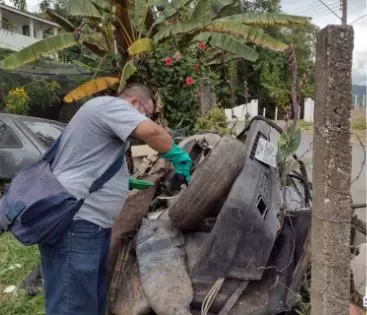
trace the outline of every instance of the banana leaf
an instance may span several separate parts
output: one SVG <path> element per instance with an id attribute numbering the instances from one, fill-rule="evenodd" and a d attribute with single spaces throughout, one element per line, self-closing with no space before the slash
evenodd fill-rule
<path id="1" fill-rule="evenodd" d="M 305 17 L 276 13 L 245 13 L 241 14 L 237 14 L 229 16 L 224 17 L 216 20 L 217 21 L 230 21 L 237 24 L 244 24 L 259 27 L 296 27 L 305 26 L 310 24 L 310 19 Z"/>
<path id="2" fill-rule="evenodd" d="M 201 41 L 208 42 L 212 47 L 219 48 L 225 51 L 233 54 L 239 57 L 246 59 L 250 61 L 255 61 L 258 57 L 258 53 L 243 42 L 240 41 L 236 38 L 226 34 L 206 32 L 204 32 L 195 37 L 196 40 Z"/>
<path id="3" fill-rule="evenodd" d="M 143 38 L 136 41 L 128 48 L 128 52 L 130 56 L 132 56 L 137 55 L 142 53 L 151 51 L 153 46 L 153 42 L 152 39 L 148 38 Z"/>
<path id="4" fill-rule="evenodd" d="M 46 11 L 45 11 L 48 17 L 53 21 L 59 25 L 67 32 L 72 32 L 74 31 L 76 27 L 73 24 L 73 23 L 58 14 L 54 11 L 50 9 L 46 9 Z"/>
<path id="5" fill-rule="evenodd" d="M 58 52 L 66 48 L 74 46 L 78 44 L 78 42 L 75 37 L 74 33 L 61 33 L 54 36 L 48 37 L 29 46 L 9 56 L 0 62 L 0 68 L 9 70 L 18 68 L 26 64 L 34 61 L 38 59 L 42 56 L 50 55 Z"/>
<path id="6" fill-rule="evenodd" d="M 127 62 L 126 62 L 125 66 L 124 66 L 120 80 L 120 84 L 119 86 L 118 93 L 119 93 L 123 90 L 126 85 L 127 80 L 137 71 L 137 69 L 133 61 L 131 60 Z"/>
<path id="7" fill-rule="evenodd" d="M 119 79 L 114 77 L 99 77 L 101 78 L 94 79 L 87 82 L 81 85 L 66 95 L 63 100 L 66 103 L 71 103 L 79 100 L 85 97 L 93 95 L 97 93 L 105 90 L 113 86 L 118 83 Z"/>
<path id="8" fill-rule="evenodd" d="M 239 38 L 245 39 L 248 42 L 256 44 L 256 45 L 272 49 L 278 51 L 283 51 L 287 49 L 288 45 L 266 34 L 263 29 L 259 28 L 255 28 L 247 25 L 239 25 L 235 23 L 228 21 L 224 21 L 220 22 L 215 22 L 205 28 L 206 31 L 211 32 L 226 34 Z"/>

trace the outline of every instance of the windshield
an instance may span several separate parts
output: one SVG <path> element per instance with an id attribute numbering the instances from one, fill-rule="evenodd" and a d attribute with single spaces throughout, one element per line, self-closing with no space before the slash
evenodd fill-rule
<path id="1" fill-rule="evenodd" d="M 47 147 L 51 146 L 51 145 L 59 136 L 62 132 L 62 128 L 53 124 L 46 122 L 35 121 L 23 120 L 24 124 L 28 127 L 36 138 L 43 144 Z"/>

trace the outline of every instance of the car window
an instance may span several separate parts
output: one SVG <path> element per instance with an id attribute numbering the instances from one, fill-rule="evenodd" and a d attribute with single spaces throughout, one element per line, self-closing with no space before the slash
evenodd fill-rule
<path id="1" fill-rule="evenodd" d="M 16 148 L 21 147 L 21 144 L 18 138 L 14 133 L 11 128 L 2 121 L 0 121 L 0 147 L 5 148 Z"/>
<path id="2" fill-rule="evenodd" d="M 62 132 L 62 131 L 61 127 L 51 124 L 51 123 L 35 121 L 23 120 L 23 122 L 31 131 L 38 140 L 47 147 L 51 146 L 51 145 L 59 136 Z"/>

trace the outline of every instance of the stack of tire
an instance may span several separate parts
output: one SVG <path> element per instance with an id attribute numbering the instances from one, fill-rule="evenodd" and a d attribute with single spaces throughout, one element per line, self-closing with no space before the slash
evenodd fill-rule
<path id="1" fill-rule="evenodd" d="M 277 169 L 255 157 L 260 137 L 275 144 L 280 132 L 278 127 L 261 117 L 254 118 L 248 129 L 236 138 L 211 134 L 196 135 L 183 140 L 180 144 L 193 158 L 193 169 L 191 182 L 169 201 L 162 211 L 151 212 L 143 222 L 137 235 L 136 249 L 125 265 L 123 279 L 115 314 L 151 315 L 151 309 L 158 315 L 212 315 L 271 315 L 280 313 L 289 307 L 288 302 L 294 297 L 289 294 L 295 287 L 291 277 L 298 264 L 307 233 L 310 223 L 309 213 L 294 218 L 290 216 L 285 220 L 282 231 L 278 230 L 278 221 L 280 189 Z M 305 231 L 300 239 L 295 230 Z M 216 293 L 212 290 L 217 284 L 221 283 Z M 212 300 L 211 306 L 205 302 Z"/>
<path id="2" fill-rule="evenodd" d="M 243 167 L 243 162 L 245 158 L 245 147 L 239 140 L 228 136 L 220 137 L 214 134 L 209 134 L 191 137 L 181 143 L 180 146 L 185 147 L 189 147 L 191 142 L 200 142 L 205 138 L 210 149 L 208 154 L 198 164 L 193 174 L 191 182 L 185 191 L 179 195 L 174 204 L 169 206 L 169 217 L 176 227 L 185 232 L 193 231 L 204 218 L 209 216 L 218 209 L 228 193 L 232 184 L 237 177 Z"/>

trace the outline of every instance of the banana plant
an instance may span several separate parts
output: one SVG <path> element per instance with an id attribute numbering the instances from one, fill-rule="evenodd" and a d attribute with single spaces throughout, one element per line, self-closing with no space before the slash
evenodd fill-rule
<path id="1" fill-rule="evenodd" d="M 266 34 L 263 28 L 278 27 L 301 27 L 309 24 L 309 19 L 303 17 L 274 13 L 251 13 L 233 14 L 225 17 L 222 13 L 237 2 L 233 0 L 198 0 L 187 20 L 176 20 L 163 27 L 155 34 L 154 39 L 156 43 L 161 43 L 175 36 L 181 35 L 184 40 L 183 45 L 192 40 L 207 41 L 213 47 L 220 49 L 229 54 L 229 56 L 243 58 L 252 61 L 256 60 L 258 55 L 254 49 L 247 44 L 252 44 L 278 51 L 284 51 L 289 47 L 286 44 Z M 181 10 L 183 8 L 178 8 L 177 11 Z M 172 16 L 175 14 L 171 12 Z"/>
<path id="2" fill-rule="evenodd" d="M 144 37 L 145 28 L 142 25 L 150 20 L 148 18 L 151 13 L 149 1 L 136 0 L 132 6 L 128 0 L 121 1 L 93 0 L 71 0 L 67 2 L 68 14 L 73 17 L 82 17 L 83 21 L 80 25 L 76 25 L 49 9 L 46 12 L 51 19 L 60 25 L 65 32 L 49 37 L 15 53 L 0 63 L 0 67 L 4 69 L 14 69 L 40 58 L 42 56 L 48 55 L 69 47 L 77 45 L 82 45 L 86 47 L 99 57 L 103 57 L 109 53 L 113 54 L 120 53 L 122 58 L 128 58 L 143 53 L 152 49 L 152 43 L 151 39 Z"/>
<path id="3" fill-rule="evenodd" d="M 14 69 L 38 59 L 42 56 L 55 53 L 63 49 L 77 45 L 82 45 L 101 58 L 100 66 L 107 56 L 115 56 L 116 78 L 119 78 L 119 91 L 123 88 L 127 80 L 138 68 L 134 65 L 158 44 L 181 35 L 184 45 L 189 45 L 196 41 L 206 41 L 213 47 L 225 53 L 220 56 L 221 60 L 230 60 L 234 58 L 242 58 L 255 61 L 258 55 L 256 51 L 248 45 L 250 43 L 276 50 L 286 50 L 288 46 L 266 34 L 260 27 L 285 27 L 302 26 L 308 24 L 308 19 L 284 14 L 248 13 L 223 16 L 225 11 L 234 4 L 235 0 L 199 0 L 195 2 L 190 0 L 69 0 L 67 4 L 69 16 L 82 18 L 81 25 L 75 25 L 51 10 L 47 10 L 48 16 L 62 27 L 65 32 L 47 38 L 21 50 L 6 58 L 0 64 L 0 68 L 7 69 Z M 90 87 L 96 85 L 92 83 L 79 88 L 89 87 L 83 92 L 73 91 L 74 95 L 91 95 L 94 90 Z M 65 101 L 75 100 L 75 97 L 66 96 Z M 94 89 L 98 93 L 101 89 Z"/>
<path id="4" fill-rule="evenodd" d="M 75 25 L 49 8 L 46 12 L 50 19 L 58 23 L 64 32 L 35 43 L 7 57 L 0 63 L 0 67 L 4 69 L 15 69 L 34 61 L 43 56 L 53 54 L 70 47 L 77 45 L 81 45 L 87 48 L 94 54 L 101 58 L 100 67 L 107 56 L 115 56 L 115 60 L 123 60 L 122 64 L 115 62 L 116 78 L 120 83 L 118 88 L 121 90 L 129 77 L 137 70 L 133 63 L 153 48 L 153 40 L 148 37 L 154 25 L 154 19 L 151 7 L 153 3 L 143 0 L 136 0 L 132 3 L 127 0 L 120 1 L 112 0 L 70 0 L 67 4 L 68 15 L 72 17 L 79 17 L 83 19 L 80 25 Z M 96 78 L 80 86 L 79 91 L 75 90 L 65 97 L 65 102 L 72 102 L 82 97 L 96 93 L 111 86 L 114 81 L 111 77 L 107 78 Z"/>

